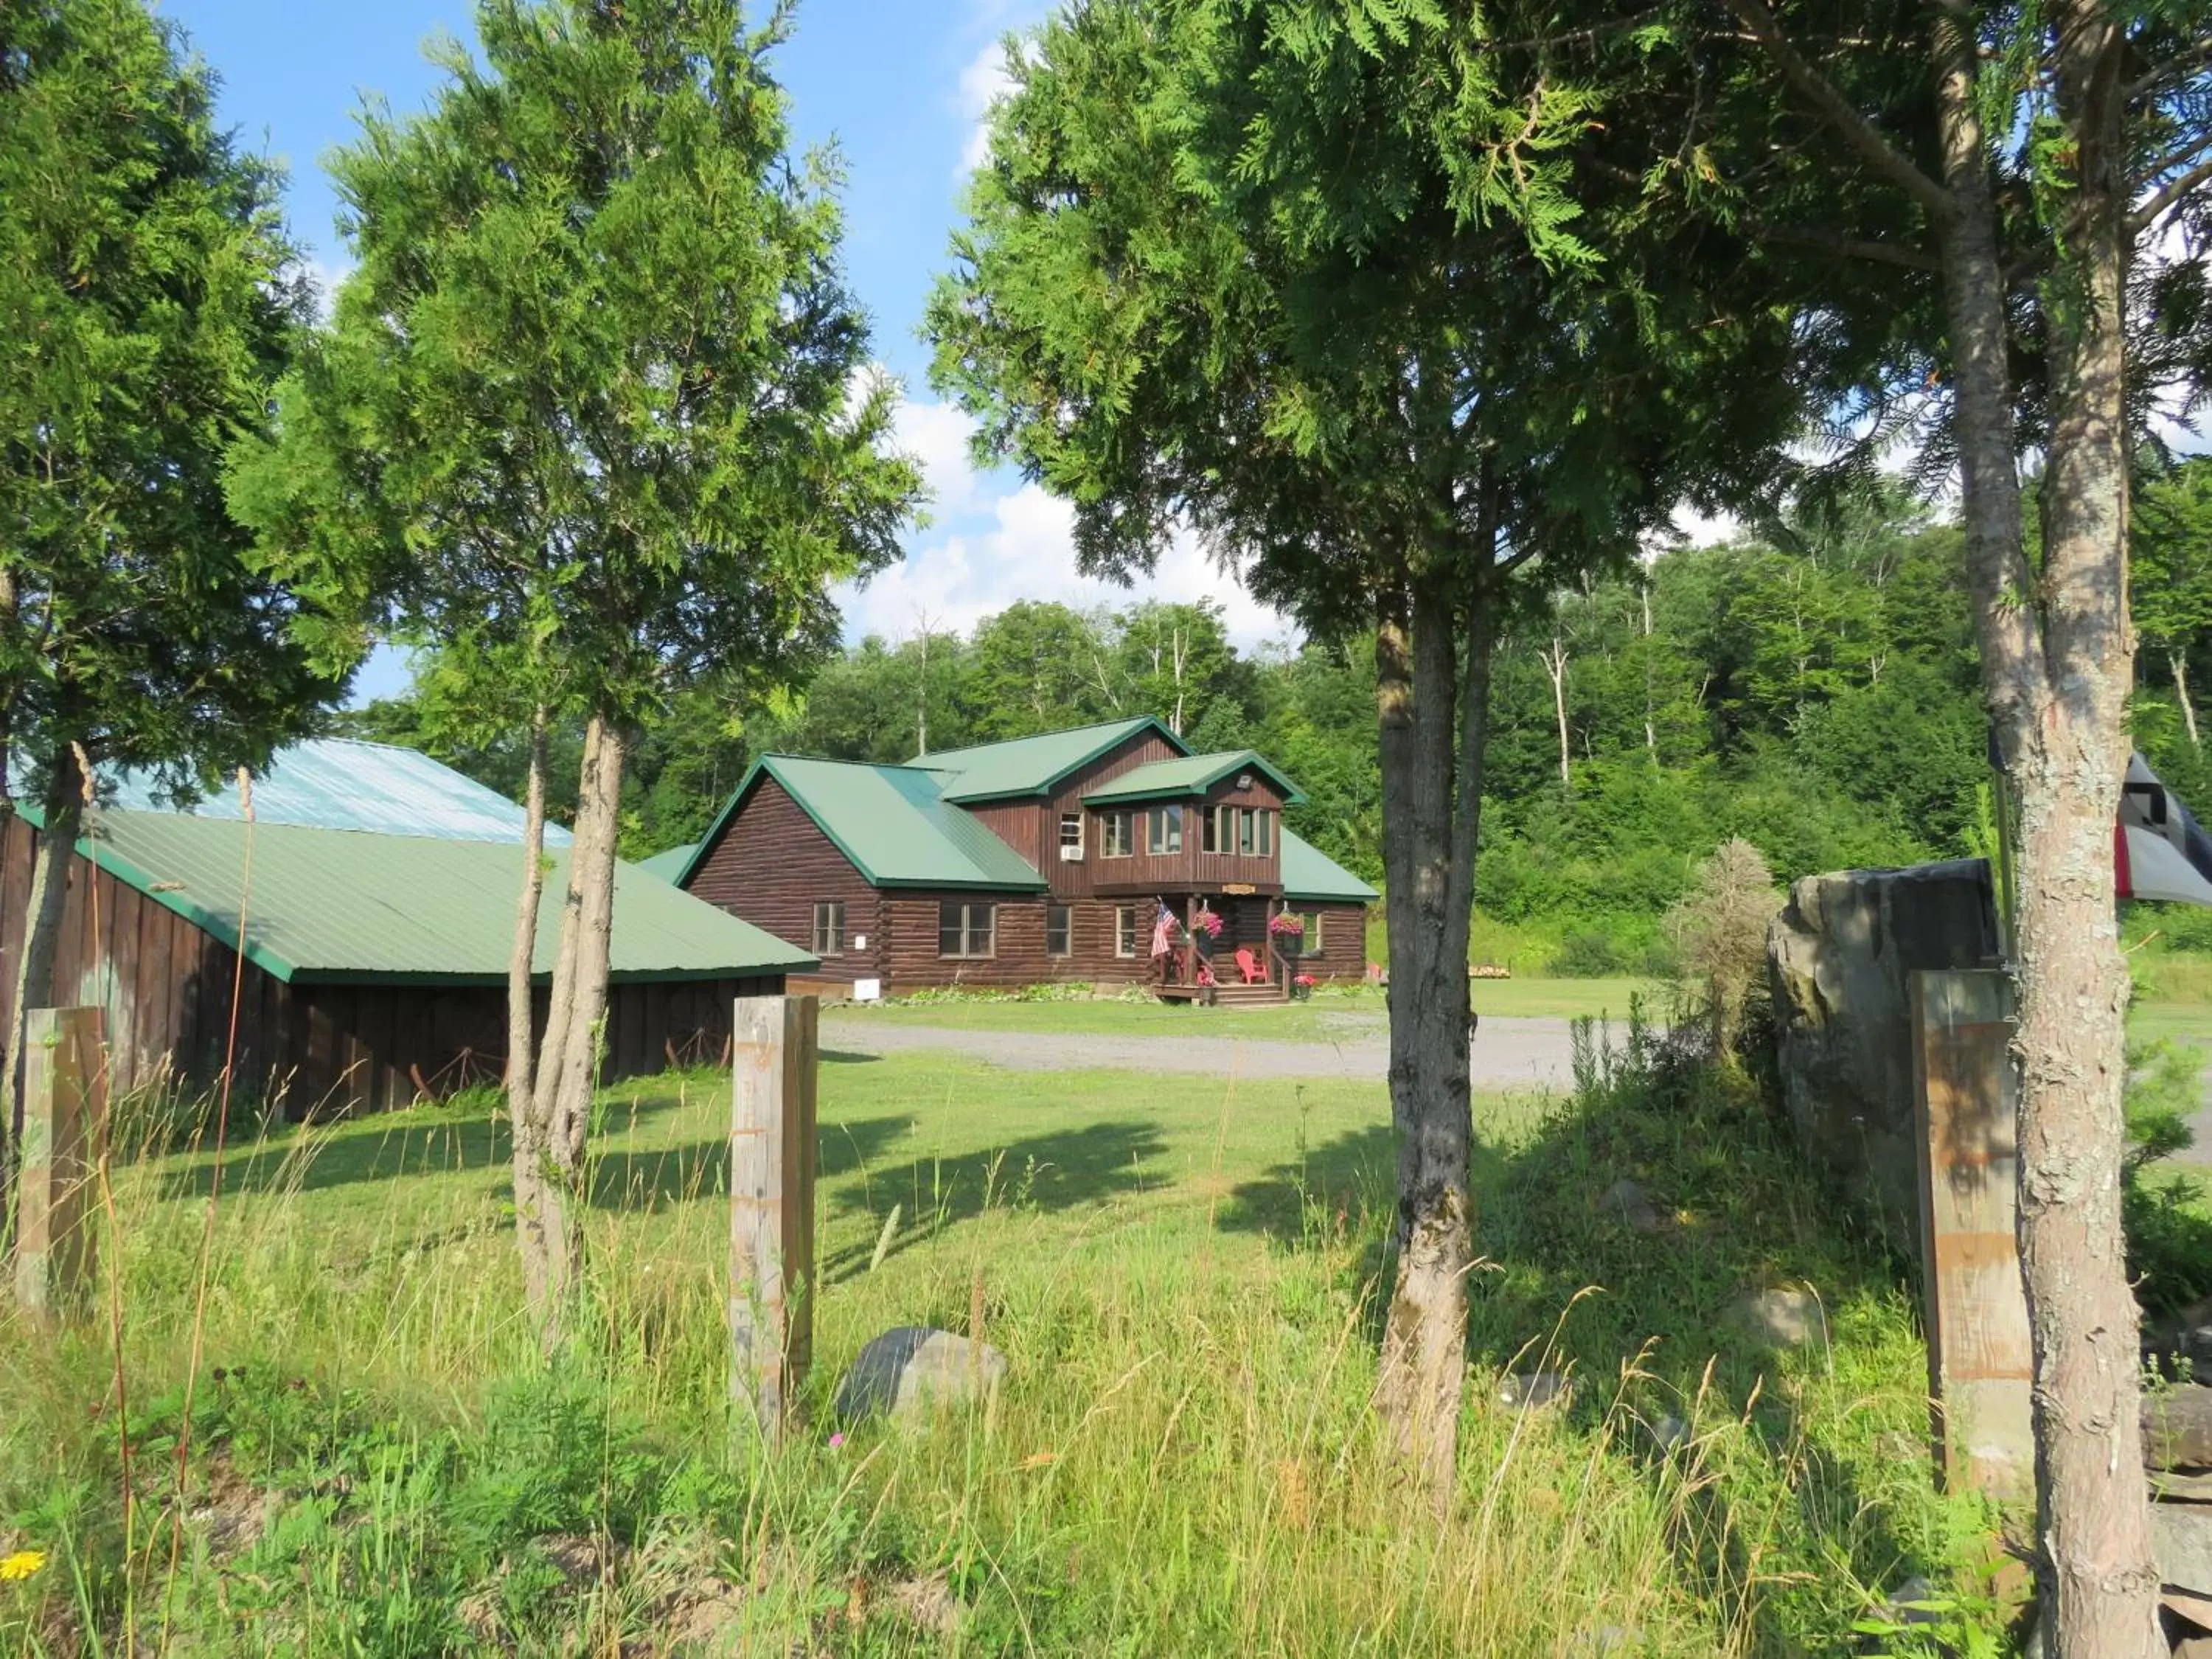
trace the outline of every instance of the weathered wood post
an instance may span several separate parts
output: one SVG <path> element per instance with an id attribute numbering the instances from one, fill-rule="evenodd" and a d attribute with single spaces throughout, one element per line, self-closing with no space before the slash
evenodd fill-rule
<path id="1" fill-rule="evenodd" d="M 730 1313 L 732 1397 L 748 1407 L 765 1437 L 773 1443 L 781 1432 L 791 1396 L 811 1362 L 818 1044 L 818 998 L 811 995 L 743 998 L 735 1002 L 731 1174 Z"/>
<path id="2" fill-rule="evenodd" d="M 1922 1258 L 1932 1400 L 1946 1484 L 2016 1497 L 2033 1492 L 2032 1340 L 2016 1235 L 2016 1088 L 2009 1049 L 2013 1030 L 2011 982 L 2002 970 L 1917 971 L 1910 975 L 1922 1230 Z"/>
<path id="3" fill-rule="evenodd" d="M 19 1179 L 15 1292 L 19 1304 L 42 1323 L 53 1323 L 80 1299 L 92 1275 L 94 1244 L 90 1225 L 95 1157 L 106 1109 L 104 1066 L 100 1063 L 105 1017 L 99 1007 L 28 1010 L 24 1025 L 24 1116 Z"/>

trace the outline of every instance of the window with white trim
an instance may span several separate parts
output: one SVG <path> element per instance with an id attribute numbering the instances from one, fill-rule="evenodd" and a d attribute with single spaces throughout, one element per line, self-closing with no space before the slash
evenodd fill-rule
<path id="1" fill-rule="evenodd" d="M 1060 813 L 1059 822 L 1059 848 L 1061 859 L 1067 861 L 1079 861 L 1083 857 L 1085 843 L 1084 817 L 1080 811 Z"/>
<path id="2" fill-rule="evenodd" d="M 1139 954 L 1139 940 L 1137 906 L 1120 906 L 1115 908 L 1115 956 L 1121 958 L 1133 958 Z"/>
<path id="3" fill-rule="evenodd" d="M 811 945 L 813 953 L 818 957 L 834 956 L 843 951 L 845 938 L 845 903 L 842 901 L 817 901 L 813 905 Z"/>
<path id="4" fill-rule="evenodd" d="M 1102 857 L 1108 859 L 1127 858 L 1134 854 L 1134 812 L 1126 810 L 1103 811 L 1100 815 Z"/>
<path id="5" fill-rule="evenodd" d="M 1184 808 L 1179 805 L 1164 805 L 1153 807 L 1147 814 L 1148 830 L 1147 848 L 1152 855 L 1179 854 L 1183 849 Z"/>
<path id="6" fill-rule="evenodd" d="M 1072 956 L 1072 905 L 1048 902 L 1046 908 L 1045 939 L 1048 957 L 1064 958 Z"/>

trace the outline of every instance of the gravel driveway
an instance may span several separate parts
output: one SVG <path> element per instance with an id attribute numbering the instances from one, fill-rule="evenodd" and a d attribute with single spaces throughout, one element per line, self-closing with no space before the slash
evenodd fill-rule
<path id="1" fill-rule="evenodd" d="M 821 1041 L 824 1050 L 871 1055 L 932 1051 L 953 1053 L 1012 1069 L 1036 1071 L 1125 1069 L 1250 1078 L 1320 1078 L 1382 1081 L 1388 1076 L 1388 1040 L 1376 1036 L 1348 1036 L 1341 1042 L 1302 1042 L 1242 1037 L 1225 1019 L 1218 1033 L 1203 1036 L 1113 1036 L 888 1024 L 828 1014 L 822 1020 Z M 1472 1080 L 1477 1088 L 1565 1087 L 1571 1079 L 1570 1021 L 1556 1018 L 1490 1017 L 1483 1018 L 1471 1051 Z"/>

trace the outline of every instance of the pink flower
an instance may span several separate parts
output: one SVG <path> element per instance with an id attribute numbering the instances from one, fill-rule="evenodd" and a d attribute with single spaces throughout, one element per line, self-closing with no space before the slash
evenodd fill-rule
<path id="1" fill-rule="evenodd" d="M 846 1435 L 841 1431 L 832 1433 L 828 1442 L 829 1448 L 834 1450 L 842 1448 L 845 1443 Z"/>

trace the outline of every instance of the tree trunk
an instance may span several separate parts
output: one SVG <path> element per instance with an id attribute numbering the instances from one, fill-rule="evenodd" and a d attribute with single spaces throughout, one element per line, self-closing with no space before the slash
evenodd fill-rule
<path id="1" fill-rule="evenodd" d="M 2185 650 L 2178 647 L 2168 651 L 2169 666 L 2188 738 L 2193 750 L 2201 750 L 2199 729 L 2188 683 Z"/>
<path id="2" fill-rule="evenodd" d="M 605 714 L 593 714 L 586 729 L 577 810 L 547 1026 L 539 1046 L 528 1113 L 536 1158 L 538 1204 L 535 1255 L 530 1229 L 520 1229 L 531 1303 L 549 1352 L 564 1340 L 582 1268 L 581 1215 L 586 1148 L 608 985 L 618 807 L 626 738 Z"/>
<path id="3" fill-rule="evenodd" d="M 520 1246 L 532 1312 L 540 1315 L 550 1252 L 543 1227 L 546 1201 L 542 1182 L 545 1152 L 542 1127 L 532 1106 L 535 1037 L 533 1012 L 532 970 L 544 880 L 544 835 L 548 712 L 541 706 L 534 711 L 526 793 L 522 881 L 508 964 L 506 1085 L 511 1135 L 511 1158 Z"/>
<path id="4" fill-rule="evenodd" d="M 1437 586 L 1417 581 L 1411 596 L 1411 650 L 1403 619 L 1387 616 L 1377 638 L 1378 699 L 1390 940 L 1390 1090 L 1399 1148 L 1398 1261 L 1382 1340 L 1377 1405 L 1401 1453 L 1419 1467 L 1439 1513 L 1448 1506 L 1455 1481 L 1456 1431 L 1464 1379 L 1468 1274 L 1473 1264 L 1473 1218 L 1468 1185 L 1471 1138 L 1468 947 L 1492 640 L 1482 613 L 1467 646 L 1465 696 L 1455 681 L 1456 617 L 1451 598 Z"/>
<path id="5" fill-rule="evenodd" d="M 42 825 L 26 907 L 28 925 L 17 968 L 6 1057 L 6 1115 L 11 1144 L 21 1131 L 22 1107 L 20 1088 L 25 1018 L 30 1008 L 58 1006 L 57 963 L 70 866 L 82 823 L 83 779 L 74 744 L 65 741 L 58 744 L 50 757 Z"/>
<path id="6" fill-rule="evenodd" d="M 1571 756 L 1570 732 L 1565 698 L 1565 680 L 1568 660 L 1562 641 L 1555 635 L 1549 650 L 1539 653 L 1547 670 L 1553 690 L 1559 758 L 1559 773 L 1563 788 L 1571 788 L 1570 759 Z"/>
<path id="7" fill-rule="evenodd" d="M 2067 0 L 2055 14 L 2060 102 L 2075 143 L 2075 187 L 2066 193 L 2058 268 L 2045 280 L 2045 310 L 2051 320 L 2052 420 L 2044 494 L 2045 561 L 2033 573 L 2022 550 L 2003 277 L 1975 97 L 1973 43 L 1948 18 L 1938 23 L 1939 112 L 1951 211 L 1938 228 L 1953 353 L 1967 549 L 1988 698 L 2017 780 L 2020 812 L 2020 1237 L 2033 1340 L 2045 1616 L 2059 1659 L 2148 1659 L 2162 1652 L 2138 1435 L 2138 1311 L 2126 1276 L 2120 1212 L 2126 964 L 2118 950 L 2111 836 L 2128 751 L 2124 717 L 2134 652 L 2125 613 L 2126 436 L 2122 381 L 2124 190 L 2118 185 L 2117 25 L 2083 0 Z"/>

